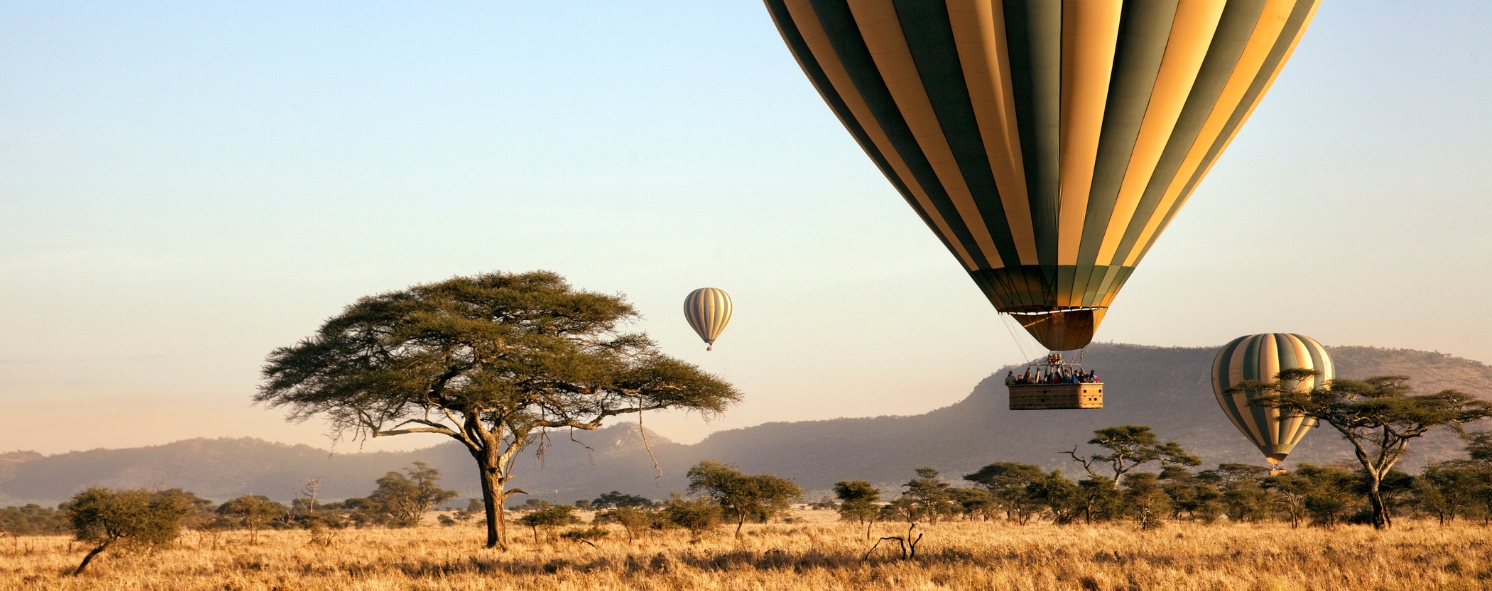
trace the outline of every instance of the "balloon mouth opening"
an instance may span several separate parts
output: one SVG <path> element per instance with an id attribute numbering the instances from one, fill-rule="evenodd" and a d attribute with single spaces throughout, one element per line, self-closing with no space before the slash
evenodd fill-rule
<path id="1" fill-rule="evenodd" d="M 1090 343 L 1094 334 L 1106 311 L 1105 307 L 1081 307 L 1059 308 L 1023 306 L 1001 310 L 1011 316 L 1034 338 L 1044 347 L 1050 351 L 1070 351 L 1084 348 Z"/>
<path id="2" fill-rule="evenodd" d="M 998 311 L 1013 315 L 1030 316 L 1036 316 L 1077 312 L 1106 310 L 1108 307 L 1100 306 L 1050 307 L 1040 306 L 1015 306 L 1005 308 Z"/>
<path id="3" fill-rule="evenodd" d="M 1287 456 L 1287 454 L 1270 454 L 1266 456 L 1266 460 L 1273 466 L 1278 466 Z"/>

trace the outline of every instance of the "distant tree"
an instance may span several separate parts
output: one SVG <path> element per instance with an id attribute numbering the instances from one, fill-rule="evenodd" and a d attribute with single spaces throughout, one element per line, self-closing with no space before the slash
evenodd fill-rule
<path id="1" fill-rule="evenodd" d="M 608 509 L 624 507 L 649 508 L 655 507 L 657 503 L 650 499 L 640 496 L 622 493 L 618 491 L 612 491 L 600 495 L 590 503 L 596 509 Z"/>
<path id="2" fill-rule="evenodd" d="M 1222 494 L 1213 482 L 1192 473 L 1183 466 L 1173 465 L 1164 468 L 1158 478 L 1164 491 L 1171 499 L 1172 517 L 1179 520 L 1183 514 L 1194 520 L 1200 519 L 1205 523 L 1211 524 L 1223 514 Z"/>
<path id="3" fill-rule="evenodd" d="M 285 506 L 262 495 L 244 495 L 221 504 L 217 510 L 218 514 L 234 520 L 240 525 L 250 530 L 252 544 L 257 544 L 258 540 L 257 535 L 260 530 L 272 521 L 287 513 Z"/>
<path id="4" fill-rule="evenodd" d="M 0 508 L 0 534 L 19 536 L 60 535 L 68 532 L 70 527 L 66 513 L 50 507 L 45 507 L 35 504 L 27 504 L 20 507 L 10 507 Z"/>
<path id="5" fill-rule="evenodd" d="M 613 522 L 622 526 L 628 534 L 629 544 L 635 541 L 636 537 L 654 525 L 658 516 L 652 511 L 632 506 L 623 506 L 597 516 L 597 523 Z"/>
<path id="6" fill-rule="evenodd" d="M 1032 499 L 1028 493 L 1029 486 L 1045 479 L 1046 475 L 1037 465 L 1009 462 L 998 462 L 985 466 L 976 472 L 963 476 L 965 480 L 978 484 L 986 488 L 993 496 L 998 507 L 1005 512 L 1007 520 L 1013 518 L 1023 525 L 1041 509 L 1041 504 Z"/>
<path id="7" fill-rule="evenodd" d="M 1408 442 L 1439 426 L 1463 433 L 1463 426 L 1492 416 L 1492 403 L 1452 390 L 1417 395 L 1411 393 L 1408 376 L 1375 376 L 1362 381 L 1337 379 L 1322 387 L 1301 393 L 1299 384 L 1320 374 L 1317 370 L 1285 369 L 1271 382 L 1244 381 L 1229 392 L 1250 392 L 1256 405 L 1280 408 L 1281 415 L 1311 417 L 1332 426 L 1353 446 L 1355 456 L 1368 478 L 1366 489 L 1375 528 L 1386 529 L 1392 525 L 1391 508 L 1383 497 L 1383 480 L 1407 451 Z"/>
<path id="8" fill-rule="evenodd" d="M 914 558 L 917 546 L 924 537 L 924 533 L 918 533 L 914 539 L 912 535 L 918 526 L 929 519 L 929 505 L 905 494 L 882 506 L 880 518 L 883 521 L 900 521 L 907 524 L 908 529 L 906 534 L 901 536 L 888 536 L 880 538 L 866 555 L 868 557 L 882 541 L 892 540 L 897 541 L 900 546 L 903 558 Z"/>
<path id="9" fill-rule="evenodd" d="M 954 514 L 958 509 L 950 493 L 951 485 L 939 478 L 940 474 L 938 470 L 928 467 L 914 469 L 917 476 L 905 484 L 903 496 L 913 504 L 919 515 L 930 523 L 937 523 L 942 517 Z"/>
<path id="10" fill-rule="evenodd" d="M 1078 482 L 1076 499 L 1079 504 L 1079 513 L 1087 524 L 1096 521 L 1104 521 L 1122 517 L 1124 510 L 1122 493 L 1119 487 L 1110 479 L 1103 477 L 1094 477 L 1090 476 Z"/>
<path id="11" fill-rule="evenodd" d="M 691 534 L 692 539 L 697 540 L 719 524 L 722 516 L 722 510 L 720 506 L 708 498 L 685 499 L 676 495 L 665 503 L 662 513 L 665 521 L 670 525 L 688 530 Z"/>
<path id="12" fill-rule="evenodd" d="M 866 526 L 866 538 L 870 538 L 870 529 L 875 521 L 879 511 L 880 490 L 867 481 L 863 480 L 837 482 L 834 486 L 835 497 L 840 501 L 839 512 L 842 520 L 853 520 Z"/>
<path id="13" fill-rule="evenodd" d="M 778 513 L 787 510 L 791 501 L 802 496 L 802 490 L 792 480 L 769 474 L 749 475 L 742 473 L 736 466 L 713 460 L 705 460 L 691 468 L 686 475 L 690 483 L 688 489 L 689 494 L 704 494 L 721 507 L 724 518 L 736 523 L 735 536 L 740 537 L 742 528 L 746 520 L 753 519 L 765 522 Z"/>
<path id="14" fill-rule="evenodd" d="M 1222 463 L 1216 469 L 1200 471 L 1197 475 L 1198 480 L 1214 485 L 1221 494 L 1220 500 L 1224 514 L 1233 522 L 1253 522 L 1268 518 L 1277 500 L 1264 485 L 1264 478 L 1269 474 L 1269 468 L 1248 464 Z M 1292 519 L 1296 524 L 1303 513 L 1303 505 L 1299 513 Z"/>
<path id="15" fill-rule="evenodd" d="M 1420 477 L 1415 481 L 1413 494 L 1417 507 L 1424 513 L 1435 516 L 1441 525 L 1466 514 L 1476 501 L 1476 490 L 1486 482 L 1492 482 L 1492 474 L 1472 460 L 1451 460 L 1428 464 Z"/>
<path id="16" fill-rule="evenodd" d="M 1126 476 L 1123 482 L 1123 500 L 1125 509 L 1133 517 L 1143 530 L 1155 529 L 1163 524 L 1163 518 L 1171 512 L 1172 499 L 1166 493 L 1155 473 L 1137 472 Z"/>
<path id="17" fill-rule="evenodd" d="M 1448 460 L 1428 465 L 1414 483 L 1413 498 L 1416 505 L 1422 513 L 1435 516 L 1442 525 L 1459 517 L 1471 519 L 1480 518 L 1485 525 L 1492 516 L 1492 432 L 1472 433 L 1468 438 L 1467 451 L 1469 458 Z"/>
<path id="18" fill-rule="evenodd" d="M 387 518 L 383 505 L 368 498 L 358 497 L 351 497 L 343 500 L 338 506 L 340 510 L 346 513 L 348 519 L 355 527 L 360 528 L 371 525 L 384 523 Z"/>
<path id="19" fill-rule="evenodd" d="M 1471 497 L 1475 502 L 1472 511 L 1481 517 L 1484 525 L 1492 523 L 1492 431 L 1485 431 L 1471 435 L 1466 450 L 1470 458 L 1471 465 L 1482 475 L 1479 483 L 1470 490 Z"/>
<path id="20" fill-rule="evenodd" d="M 1466 451 L 1470 459 L 1477 462 L 1492 463 L 1492 431 L 1485 431 L 1481 432 L 1473 433 L 1468 434 L 1468 443 L 1466 447 Z"/>
<path id="21" fill-rule="evenodd" d="M 967 516 L 970 520 L 977 519 L 986 521 L 1000 514 L 1000 507 L 994 495 L 984 488 L 972 488 L 950 487 L 948 491 L 949 496 L 957 511 Z"/>
<path id="22" fill-rule="evenodd" d="M 1266 486 L 1266 480 L 1256 479 L 1247 479 L 1230 482 L 1221 489 L 1224 512 L 1232 522 L 1258 522 L 1270 518 L 1276 509 L 1284 509 L 1288 512 L 1290 508 L 1280 505 L 1283 499 L 1276 494 L 1279 490 Z M 1293 514 L 1292 519 L 1296 522 L 1303 517 L 1303 513 Z M 1301 504 L 1300 512 L 1304 510 Z"/>
<path id="23" fill-rule="evenodd" d="M 415 461 L 412 467 L 404 469 L 408 476 L 394 472 L 389 472 L 377 481 L 377 487 L 369 498 L 380 505 L 383 513 L 387 516 L 387 522 L 394 527 L 409 527 L 418 525 L 421 516 L 434 507 L 457 497 L 458 492 L 439 488 L 439 470 L 428 466 L 423 462 Z"/>
<path id="24" fill-rule="evenodd" d="M 291 421 L 324 415 L 339 434 L 376 437 L 433 432 L 459 440 L 477 462 L 487 519 L 487 547 L 505 547 L 504 503 L 518 489 L 508 489 L 517 455 L 535 443 L 542 453 L 550 429 L 595 430 L 609 417 L 659 409 L 686 409 L 714 415 L 741 398 L 731 385 L 684 362 L 665 356 L 644 334 L 622 332 L 621 326 L 639 315 L 622 297 L 575 290 L 556 274 L 542 271 L 518 274 L 494 273 L 453 279 L 362 299 L 322 325 L 314 336 L 272 352 L 263 370 L 264 382 L 254 400 L 276 407 L 289 407 Z"/>
<path id="25" fill-rule="evenodd" d="M 1246 516 L 1252 516 L 1254 509 L 1261 507 L 1266 503 L 1289 521 L 1292 528 L 1297 528 L 1307 516 L 1307 499 L 1314 489 L 1311 479 L 1302 474 L 1291 472 L 1284 472 L 1268 476 L 1257 483 L 1251 481 L 1241 482 L 1226 491 L 1224 496 L 1230 503 L 1230 507 L 1237 503 L 1238 490 L 1247 490 L 1251 493 L 1257 488 L 1259 501 L 1253 501 L 1255 495 L 1249 494 L 1249 512 L 1237 521 L 1254 520 Z"/>
<path id="26" fill-rule="evenodd" d="M 1277 491 L 1287 502 L 1287 511 L 1291 514 L 1292 525 L 1300 520 L 1296 513 L 1302 513 L 1311 518 L 1313 525 L 1331 527 L 1342 523 L 1353 509 L 1352 503 L 1357 476 L 1351 471 L 1338 466 L 1321 466 L 1309 464 L 1299 464 L 1293 471 L 1271 476 L 1265 480 L 1270 489 Z"/>
<path id="27" fill-rule="evenodd" d="M 1084 504 L 1080 502 L 1079 485 L 1061 473 L 1061 469 L 1054 469 L 1039 481 L 1029 484 L 1026 489 L 1027 498 L 1044 506 L 1051 514 L 1053 522 L 1060 525 L 1072 523 L 1083 514 Z"/>
<path id="28" fill-rule="evenodd" d="M 1271 469 L 1266 467 L 1249 464 L 1222 463 L 1215 469 L 1201 471 L 1198 476 L 1223 488 L 1238 481 L 1257 481 L 1267 476 Z"/>
<path id="29" fill-rule="evenodd" d="M 513 511 L 530 511 L 546 509 L 554 505 L 554 503 L 543 499 L 529 498 L 524 503 L 508 507 Z"/>
<path id="30" fill-rule="evenodd" d="M 1086 457 L 1077 455 L 1077 445 L 1072 451 L 1063 451 L 1081 465 L 1092 478 L 1108 478 L 1115 487 L 1119 485 L 1121 478 L 1130 471 L 1150 463 L 1158 462 L 1162 465 L 1198 466 L 1201 462 L 1197 457 L 1188 453 L 1175 441 L 1160 443 L 1150 427 L 1138 425 L 1123 425 L 1098 429 L 1088 443 L 1102 448 L 1107 451 Z M 1106 466 L 1112 474 L 1106 475 L 1097 470 L 1101 466 Z"/>
<path id="31" fill-rule="evenodd" d="M 580 499 L 575 502 L 574 505 L 578 510 L 587 511 L 592 510 L 592 506 L 590 500 L 584 499 Z"/>
<path id="32" fill-rule="evenodd" d="M 539 535 L 541 528 L 552 539 L 557 528 L 581 522 L 578 518 L 574 516 L 575 509 L 574 505 L 553 505 L 549 507 L 528 512 L 518 519 L 517 524 L 533 529 L 535 544 L 540 541 Z"/>
<path id="33" fill-rule="evenodd" d="M 77 540 L 94 545 L 74 572 L 74 576 L 80 574 L 97 555 L 117 544 L 153 547 L 169 544 L 179 536 L 182 520 L 195 509 L 182 495 L 165 492 L 153 492 L 142 489 L 114 490 L 98 487 L 89 487 L 64 504 L 64 511 L 67 515 Z"/>
<path id="34" fill-rule="evenodd" d="M 195 493 L 178 488 L 170 488 L 153 492 L 164 504 L 169 497 L 169 504 L 186 507 L 187 511 L 181 522 L 182 527 L 189 529 L 195 529 L 202 526 L 213 518 L 216 505 L 213 501 L 199 497 Z"/>

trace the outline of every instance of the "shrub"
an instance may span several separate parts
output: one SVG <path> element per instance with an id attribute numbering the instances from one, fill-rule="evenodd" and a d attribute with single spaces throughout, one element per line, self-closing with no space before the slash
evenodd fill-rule
<path id="1" fill-rule="evenodd" d="M 628 535 L 629 543 L 635 540 L 636 536 L 659 522 L 659 513 L 630 506 L 624 506 L 596 516 L 595 523 L 617 523 L 625 529 Z"/>
<path id="2" fill-rule="evenodd" d="M 594 540 L 600 539 L 608 535 L 607 530 L 598 526 L 592 526 L 588 528 L 579 528 L 564 532 L 561 536 L 562 538 L 575 541 L 578 543 L 585 543 L 590 544 Z"/>
<path id="3" fill-rule="evenodd" d="M 553 538 L 553 532 L 559 527 L 579 523 L 579 519 L 574 516 L 575 507 L 571 505 L 554 505 L 549 507 L 532 511 L 526 514 L 517 520 L 517 524 L 532 528 L 536 544 L 540 541 L 539 534 L 541 528 Z"/>
<path id="4" fill-rule="evenodd" d="M 676 496 L 670 499 L 663 510 L 663 516 L 668 524 L 690 531 L 692 539 L 697 540 L 720 523 L 722 515 L 720 506 L 706 498 L 694 499 L 686 499 Z"/>

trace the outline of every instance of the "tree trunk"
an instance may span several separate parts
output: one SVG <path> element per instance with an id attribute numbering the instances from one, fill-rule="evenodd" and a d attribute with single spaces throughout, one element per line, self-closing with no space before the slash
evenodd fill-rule
<path id="1" fill-rule="evenodd" d="M 487 522 L 487 548 L 496 548 L 507 549 L 506 531 L 505 531 L 503 482 L 498 476 L 496 466 L 488 467 L 482 457 L 478 456 L 479 464 L 479 473 Z"/>
<path id="2" fill-rule="evenodd" d="M 1391 515 L 1388 507 L 1382 498 L 1379 487 L 1380 485 L 1380 479 L 1370 474 L 1369 500 L 1373 511 L 1373 524 L 1375 528 L 1381 530 L 1391 528 Z"/>
<path id="3" fill-rule="evenodd" d="M 108 547 L 112 541 L 107 541 L 93 549 L 87 554 L 73 574 L 73 576 L 77 576 L 81 574 L 86 567 L 94 558 Z"/>

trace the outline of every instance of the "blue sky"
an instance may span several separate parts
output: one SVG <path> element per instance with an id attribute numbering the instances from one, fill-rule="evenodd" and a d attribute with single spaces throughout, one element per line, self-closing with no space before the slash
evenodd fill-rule
<path id="1" fill-rule="evenodd" d="M 957 401 L 994 368 L 1023 359 L 1009 328 L 843 130 L 793 62 L 762 6 L 753 2 L 327 3 L 0 3 L 0 448 L 54 451 L 160 443 L 191 436 L 244 436 L 326 445 L 321 424 L 285 425 L 280 413 L 249 405 L 265 353 L 302 337 L 361 295 L 487 270 L 555 269 L 585 289 L 625 293 L 646 315 L 639 325 L 673 353 L 737 382 L 748 400 L 713 424 L 680 414 L 649 417 L 649 426 L 674 439 L 693 442 L 713 430 L 777 421 L 922 412 Z M 1271 92 L 1115 302 L 1098 340 L 1203 347 L 1256 331 L 1299 331 L 1330 345 L 1412 346 L 1492 362 L 1486 293 L 1492 290 L 1492 100 L 1492 6 L 1478 3 L 1327 2 Z M 708 284 L 731 292 L 738 312 L 713 353 L 706 354 L 678 310 L 685 293 Z M 434 441 L 398 437 L 375 448 L 409 448 Z"/>

